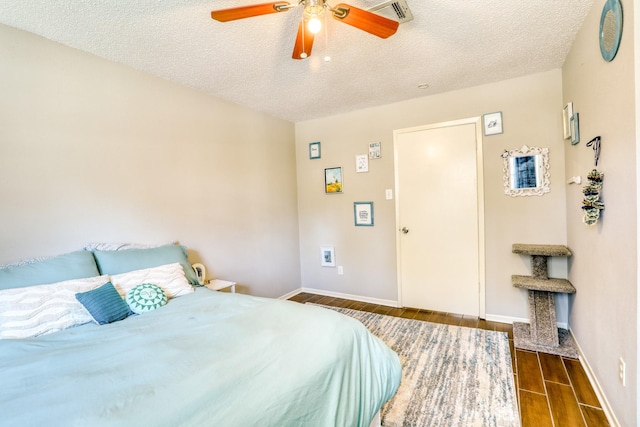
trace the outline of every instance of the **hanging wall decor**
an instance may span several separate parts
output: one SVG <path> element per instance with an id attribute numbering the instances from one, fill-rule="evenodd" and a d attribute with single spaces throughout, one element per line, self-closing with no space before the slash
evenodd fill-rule
<path id="1" fill-rule="evenodd" d="M 373 143 L 369 143 L 369 159 L 380 159 L 381 157 L 381 142 L 371 142 Z"/>
<path id="2" fill-rule="evenodd" d="M 311 142 L 313 143 L 309 143 L 309 158 L 312 159 L 320 159 L 321 157 L 321 147 L 320 142 Z"/>
<path id="3" fill-rule="evenodd" d="M 503 121 L 501 112 L 494 112 L 494 113 L 483 114 L 483 121 L 484 135 L 487 136 L 499 134 L 503 134 Z"/>
<path id="4" fill-rule="evenodd" d="M 503 157 L 503 181 L 505 194 L 512 197 L 521 196 L 541 196 L 550 191 L 550 181 L 549 148 L 529 147 L 525 145 L 521 149 L 509 150 L 505 150 L 501 156 Z"/>
<path id="5" fill-rule="evenodd" d="M 373 209 L 373 202 L 354 202 L 354 220 L 355 226 L 374 226 Z"/>
<path id="6" fill-rule="evenodd" d="M 573 114 L 573 103 L 569 101 L 563 110 L 563 133 L 564 139 L 571 139 L 571 131 L 570 120 Z"/>
<path id="7" fill-rule="evenodd" d="M 575 113 L 571 116 L 570 120 L 571 136 L 571 144 L 574 145 L 578 144 L 580 142 L 579 121 L 579 113 Z"/>
<path id="8" fill-rule="evenodd" d="M 324 267 L 334 267 L 336 266 L 335 255 L 334 247 L 325 246 L 327 247 L 322 247 L 320 248 L 321 254 L 321 266 Z"/>
<path id="9" fill-rule="evenodd" d="M 601 137 L 597 136 L 594 138 L 586 144 L 586 147 L 590 147 L 593 148 L 594 152 L 594 166 L 597 167 L 598 165 L 600 155 Z"/>
<path id="10" fill-rule="evenodd" d="M 600 201 L 600 193 L 602 189 L 604 174 L 595 169 L 593 169 L 587 176 L 587 184 L 583 189 L 584 199 L 582 208 L 584 212 L 583 222 L 587 225 L 594 225 L 598 222 L 600 215 L 600 211 L 604 209 L 604 203 Z"/>
<path id="11" fill-rule="evenodd" d="M 366 154 L 362 154 L 364 155 L 356 155 L 355 157 L 356 173 L 360 173 L 367 172 L 369 171 L 369 167 L 368 158 Z"/>
<path id="12" fill-rule="evenodd" d="M 325 168 L 325 194 L 339 194 L 343 192 L 342 167 L 335 167 L 331 168 Z"/>
<path id="13" fill-rule="evenodd" d="M 599 39 L 601 55 L 605 61 L 609 62 L 614 59 L 618 51 L 622 35 L 623 19 L 622 5 L 619 0 L 606 0 L 605 4 L 602 11 L 599 30 Z"/>

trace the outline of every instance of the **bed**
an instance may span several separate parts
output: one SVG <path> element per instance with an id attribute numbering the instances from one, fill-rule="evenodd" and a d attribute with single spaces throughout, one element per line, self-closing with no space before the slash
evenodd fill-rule
<path id="1" fill-rule="evenodd" d="M 18 339 L 0 339 L 0 420 L 2 425 L 31 426 L 53 425 L 74 426 L 368 426 L 383 404 L 394 395 L 400 381 L 401 369 L 397 355 L 356 320 L 326 309 L 285 301 L 212 291 L 198 286 L 194 291 L 168 299 L 168 303 L 156 309 L 106 324 L 86 323 L 43 335 Z"/>

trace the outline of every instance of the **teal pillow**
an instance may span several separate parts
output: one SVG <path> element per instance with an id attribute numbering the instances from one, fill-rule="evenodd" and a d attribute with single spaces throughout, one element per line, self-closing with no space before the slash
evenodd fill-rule
<path id="1" fill-rule="evenodd" d="M 167 303 L 167 297 L 164 291 L 157 285 L 145 283 L 137 286 L 130 290 L 126 295 L 126 302 L 133 313 L 140 314 L 157 309 Z"/>
<path id="2" fill-rule="evenodd" d="M 142 269 L 157 267 L 178 262 L 182 265 L 186 277 L 190 284 L 194 286 L 199 286 L 195 272 L 189 262 L 186 248 L 180 245 L 167 245 L 158 247 L 145 249 L 130 249 L 114 251 L 103 251 L 97 250 L 93 252 L 99 269 L 103 274 L 114 275 Z"/>
<path id="3" fill-rule="evenodd" d="M 93 277 L 100 275 L 92 252 L 82 251 L 77 251 L 70 253 L 61 255 L 51 258 L 23 265 L 10 266 L 6 268 L 0 269 L 0 289 L 20 288 L 29 286 L 56 283 L 69 280 Z"/>
<path id="4" fill-rule="evenodd" d="M 125 319 L 132 313 L 129 307 L 121 297 L 111 282 L 107 283 L 97 288 L 90 291 L 75 294 L 76 298 L 85 308 L 89 313 L 95 322 L 102 325 Z"/>

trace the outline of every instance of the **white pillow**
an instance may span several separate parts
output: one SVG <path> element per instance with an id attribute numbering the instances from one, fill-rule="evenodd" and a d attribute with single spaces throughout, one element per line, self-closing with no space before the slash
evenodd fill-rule
<path id="1" fill-rule="evenodd" d="M 138 270 L 111 276 L 111 281 L 123 298 L 124 299 L 129 291 L 138 285 L 147 283 L 159 286 L 165 293 L 168 299 L 174 298 L 194 292 L 194 288 L 189 283 L 185 275 L 183 267 L 180 263 L 173 263 L 151 268 Z"/>
<path id="2" fill-rule="evenodd" d="M 85 323 L 92 322 L 92 318 L 82 305 L 75 297 L 76 293 L 89 291 L 101 286 L 109 281 L 109 275 L 88 278 L 71 280 L 50 284 L 0 290 L 0 339 L 33 337 L 54 332 Z"/>

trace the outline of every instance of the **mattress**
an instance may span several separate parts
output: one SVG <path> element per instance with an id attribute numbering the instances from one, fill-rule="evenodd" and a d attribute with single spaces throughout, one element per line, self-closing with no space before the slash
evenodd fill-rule
<path id="1" fill-rule="evenodd" d="M 159 309 L 107 325 L 87 324 L 39 337 L 16 340 L 0 340 L 0 424 L 20 426 L 257 426 L 367 426 L 384 403 L 393 396 L 400 382 L 401 368 L 397 355 L 356 320 L 333 311 L 287 301 L 216 292 L 199 287 L 196 292 L 174 299 Z"/>

